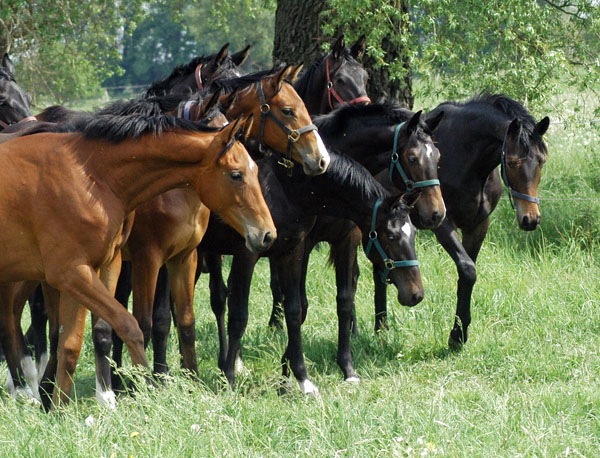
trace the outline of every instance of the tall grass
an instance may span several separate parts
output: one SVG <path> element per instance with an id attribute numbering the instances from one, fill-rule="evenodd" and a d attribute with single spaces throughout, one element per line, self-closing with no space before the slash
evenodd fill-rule
<path id="1" fill-rule="evenodd" d="M 59 413 L 45 414 L 37 407 L 11 399 L 5 391 L 0 392 L 0 456 L 263 456 L 282 455 L 305 456 L 597 456 L 600 452 L 600 357 L 599 353 L 600 313 L 600 269 L 597 219 L 600 214 L 599 132 L 583 128 L 565 130 L 559 125 L 553 125 L 547 139 L 550 153 L 540 188 L 542 217 L 541 227 L 531 234 L 519 230 L 507 199 L 502 201 L 493 216 L 490 232 L 478 260 L 478 280 L 474 290 L 469 342 L 461 352 L 449 352 L 446 342 L 453 322 L 457 274 L 453 263 L 429 232 L 421 232 L 417 240 L 426 292 L 425 300 L 415 308 L 400 308 L 389 290 L 389 332 L 373 335 L 372 281 L 367 260 L 360 254 L 361 275 L 356 301 L 360 333 L 352 342 L 355 366 L 362 379 L 359 385 L 345 384 L 335 362 L 337 335 L 333 270 L 326 267 L 327 248 L 312 253 L 307 289 L 311 307 L 302 333 L 309 374 L 322 393 L 320 399 L 304 398 L 296 388 L 283 395 L 277 394 L 281 383 L 279 361 L 285 347 L 285 333 L 267 328 L 271 302 L 267 262 L 261 260 L 255 273 L 250 300 L 250 321 L 243 343 L 245 367 L 233 393 L 227 388 L 216 366 L 216 329 L 209 304 L 207 278 L 201 278 L 196 290 L 197 348 L 200 365 L 200 382 L 193 381 L 179 372 L 176 336 L 171 336 L 169 351 L 172 374 L 163 387 L 141 385 L 134 395 L 121 397 L 115 412 L 98 407 L 94 399 L 93 348 L 87 335 L 75 381 L 75 401 Z"/>

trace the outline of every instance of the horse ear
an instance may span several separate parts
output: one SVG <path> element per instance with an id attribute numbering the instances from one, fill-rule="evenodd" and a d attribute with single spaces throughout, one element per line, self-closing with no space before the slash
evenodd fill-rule
<path id="1" fill-rule="evenodd" d="M 339 59 L 343 54 L 345 49 L 345 42 L 344 37 L 342 34 L 336 41 L 332 49 L 332 55 L 335 60 Z"/>
<path id="2" fill-rule="evenodd" d="M 225 114 L 230 109 L 237 99 L 239 89 L 235 89 L 232 93 L 225 95 L 220 101 L 222 106 L 222 110 Z"/>
<path id="3" fill-rule="evenodd" d="M 408 122 L 407 127 L 407 131 L 409 135 L 413 133 L 417 128 L 419 124 L 420 118 L 423 110 L 419 110 L 421 111 L 416 112 Z"/>
<path id="4" fill-rule="evenodd" d="M 292 71 L 291 71 L 288 79 L 293 83 L 295 82 L 300 72 L 303 67 L 303 63 L 299 65 L 294 67 L 292 67 Z"/>
<path id="5" fill-rule="evenodd" d="M 272 94 L 276 94 L 281 88 L 284 81 L 289 75 L 293 68 L 292 66 L 286 66 L 270 78 L 269 83 Z"/>
<path id="6" fill-rule="evenodd" d="M 535 132 L 541 136 L 545 134 L 548 129 L 550 121 L 548 117 L 546 116 L 537 124 L 534 130 Z"/>
<path id="7" fill-rule="evenodd" d="M 15 71 L 15 68 L 13 63 L 9 57 L 7 53 L 5 53 L 2 60 L 2 66 L 6 71 L 12 75 L 14 75 Z"/>
<path id="8" fill-rule="evenodd" d="M 218 88 L 216 92 L 211 96 L 206 105 L 203 109 L 204 113 L 208 113 L 211 109 L 217 105 L 222 94 L 223 89 L 222 88 Z"/>
<path id="9" fill-rule="evenodd" d="M 511 121 L 511 122 L 508 128 L 507 133 L 507 137 L 518 137 L 520 134 L 521 129 L 521 125 L 520 121 L 516 118 Z"/>
<path id="10" fill-rule="evenodd" d="M 440 111 L 438 114 L 432 117 L 428 117 L 425 121 L 427 125 L 430 132 L 433 132 L 438 126 L 444 115 L 444 111 Z"/>
<path id="11" fill-rule="evenodd" d="M 247 45 L 244 49 L 238 52 L 231 55 L 232 60 L 236 66 L 241 66 L 247 59 L 250 53 L 250 51 L 251 45 Z"/>
<path id="12" fill-rule="evenodd" d="M 406 193 L 405 194 L 401 196 L 400 200 L 406 204 L 409 208 L 414 206 L 417 201 L 420 197 L 422 192 L 422 188 L 418 188 Z"/>
<path id="13" fill-rule="evenodd" d="M 226 131 L 227 138 L 226 143 L 228 143 L 234 139 L 234 137 L 238 135 L 242 129 L 244 120 L 244 115 L 242 115 L 233 122 L 224 128 L 225 133 Z"/>
<path id="14" fill-rule="evenodd" d="M 230 43 L 226 43 L 220 50 L 216 55 L 214 59 L 215 65 L 216 67 L 220 67 L 228 55 Z"/>
<path id="15" fill-rule="evenodd" d="M 366 50 L 366 36 L 363 34 L 354 44 L 351 49 L 351 53 L 354 57 L 357 60 L 361 60 Z"/>
<path id="16" fill-rule="evenodd" d="M 250 135 L 252 128 L 254 119 L 254 115 L 250 114 L 246 120 L 244 125 L 243 128 L 243 137 L 244 141 L 248 139 Z"/>

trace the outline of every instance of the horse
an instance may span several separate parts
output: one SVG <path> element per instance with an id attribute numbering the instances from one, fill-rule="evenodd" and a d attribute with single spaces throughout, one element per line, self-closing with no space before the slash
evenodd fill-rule
<path id="1" fill-rule="evenodd" d="M 543 137 L 549 127 L 549 117 L 544 117 L 538 123 L 522 104 L 502 94 L 483 94 L 464 102 L 446 101 L 430 111 L 429 116 L 435 116 L 443 111 L 444 115 L 435 132 L 436 143 L 441 153 L 438 172 L 443 197 L 447 210 L 445 219 L 439 227 L 433 230 L 437 240 L 452 258 L 458 271 L 457 303 L 455 319 L 448 343 L 451 349 L 460 349 L 467 342 L 469 325 L 471 321 L 470 303 L 472 291 L 476 280 L 476 260 L 490 224 L 490 216 L 496 207 L 502 194 L 502 182 L 508 188 L 510 201 L 516 211 L 518 225 L 522 230 L 529 231 L 535 230 L 540 222 L 538 190 L 543 165 L 547 158 L 548 152 Z M 386 314 L 385 285 L 378 284 L 375 329 L 384 327 Z M 458 229 L 462 232 L 462 241 L 459 236 Z"/>
<path id="2" fill-rule="evenodd" d="M 27 123 L 35 120 L 31 113 L 30 106 L 32 97 L 26 92 L 16 83 L 14 75 L 15 71 L 15 67 L 9 56 L 5 53 L 2 60 L 2 65 L 0 68 L 0 127 L 4 129 L 4 134 L 8 133 L 12 130 L 5 130 L 12 125 L 20 123 Z"/>
<path id="3" fill-rule="evenodd" d="M 5 215 L 1 220 L 0 241 L 11 249 L 0 261 L 0 279 L 3 283 L 0 312 L 0 337 L 15 386 L 22 387 L 27 383 L 36 385 L 25 362 L 22 334 L 17 333 L 8 283 L 24 280 L 44 281 L 60 293 L 59 310 L 49 310 L 54 317 L 50 321 L 59 325 L 51 335 L 59 354 L 52 353 L 46 372 L 50 376 L 42 382 L 48 394 L 52 392 L 51 375 L 57 374 L 56 388 L 52 394 L 52 405 L 67 402 L 81 346 L 86 313 L 81 304 L 111 325 L 128 346 L 133 364 L 147 367 L 143 344 L 143 335 L 135 319 L 112 296 L 120 264 L 120 248 L 128 235 L 131 211 L 156 195 L 176 187 L 193 187 L 207 206 L 218 213 L 244 236 L 249 250 L 258 251 L 268 248 L 276 237 L 276 230 L 259 186 L 256 165 L 237 138 L 250 128 L 241 118 L 224 129 L 210 128 L 168 116 L 148 117 L 131 115 L 126 117 L 101 116 L 68 125 L 44 126 L 38 131 L 0 145 L 0 152 L 6 160 L 0 174 L 0 214 Z"/>
<path id="4" fill-rule="evenodd" d="M 159 96 L 176 93 L 181 93 L 188 94 L 194 92 L 199 91 L 208 86 L 214 81 L 221 79 L 227 79 L 243 76 L 239 67 L 244 63 L 248 56 L 250 51 L 249 45 L 242 50 L 229 56 L 229 43 L 226 43 L 217 53 L 210 56 L 200 56 L 193 59 L 187 64 L 178 66 L 164 79 L 155 82 L 145 91 L 145 97 Z"/>
<path id="5" fill-rule="evenodd" d="M 363 34 L 348 51 L 345 45 L 344 35 L 341 35 L 334 44 L 330 52 L 316 60 L 299 78 L 294 86 L 296 90 L 305 103 L 310 114 L 315 115 L 327 113 L 340 105 L 358 103 L 370 103 L 371 99 L 367 96 L 366 89 L 368 74 L 359 62 L 366 49 L 366 39 Z"/>
<path id="6" fill-rule="evenodd" d="M 159 275 L 159 268 L 170 259 L 174 259 L 168 270 L 174 273 L 177 265 L 178 276 L 170 281 L 179 289 L 173 292 L 187 304 L 186 311 L 192 307 L 194 278 L 196 268 L 195 249 L 201 239 L 200 228 L 196 228 L 196 237 L 184 232 L 190 221 L 196 221 L 198 208 L 187 196 L 171 191 L 168 196 L 160 196 L 146 204 L 136 212 L 136 220 L 127 244 L 133 265 L 134 314 L 141 326 L 147 344 L 152 332 L 155 352 L 154 367 L 156 373 L 166 372 L 166 334 L 155 332 L 153 322 L 159 311 L 153 312 L 155 299 L 157 280 L 164 281 Z M 308 122 L 310 118 L 291 84 L 285 82 L 286 78 L 293 79 L 300 67 L 288 67 L 276 72 L 263 72 L 238 79 L 215 83 L 217 91 L 226 88 L 237 92 L 222 97 L 228 119 L 234 119 L 241 113 L 259 113 L 264 117 L 267 100 L 271 115 L 268 123 L 264 119 L 262 128 L 251 130 L 250 137 L 272 150 L 283 151 L 290 147 L 290 134 L 284 135 L 286 131 L 302 131 L 301 122 Z M 110 328 L 103 322 L 94 327 L 98 373 L 98 400 L 112 404 L 115 397 L 109 387 L 120 387 L 120 380 L 114 376 L 109 380 L 110 368 L 107 357 L 110 349 Z M 177 319 L 184 368 L 197 372 L 193 334 L 193 309 L 186 314 L 186 322 Z M 128 114 L 129 110 L 152 110 L 142 100 L 122 106 L 118 103 L 108 107 L 102 112 L 116 114 Z M 195 100 L 180 103 L 177 113 L 196 117 L 200 112 L 196 109 Z M 127 306 L 130 287 L 123 277 L 117 290 L 120 301 Z M 297 134 L 290 153 L 304 159 L 306 152 L 311 153 L 310 145 L 299 153 L 295 151 L 303 134 Z M 168 96 L 158 105 L 158 109 L 173 109 L 168 100 L 183 100 L 181 96 Z M 112 357 L 119 366 L 121 360 L 120 343 L 116 343 Z M 181 263 L 177 256 L 183 253 L 186 263 Z M 167 331 L 170 324 L 170 316 L 166 313 Z M 315 132 L 318 148 L 323 144 Z M 160 283 L 160 289 L 163 295 L 165 287 Z M 323 160 L 329 161 L 327 154 Z"/>
<path id="7" fill-rule="evenodd" d="M 279 237 L 270 250 L 261 254 L 274 260 L 285 295 L 284 308 L 288 332 L 288 346 L 282 358 L 283 375 L 288 376 L 290 367 L 304 394 L 318 394 L 318 389 L 309 379 L 304 362 L 300 330 L 302 319 L 300 295 L 301 268 L 294 259 L 302 256 L 304 240 L 318 214 L 332 214 L 354 220 L 364 231 L 363 242 L 367 249 L 369 260 L 383 270 L 390 267 L 389 278 L 397 287 L 400 302 L 413 306 L 423 298 L 423 290 L 420 275 L 414 252 L 414 238 L 416 233 L 408 217 L 409 207 L 418 199 L 418 192 L 402 197 L 390 195 L 368 172 L 353 160 L 332 153 L 330 166 L 322 176 L 308 177 L 294 170 L 291 177 L 278 167 L 273 156 L 258 161 L 261 184 L 266 191 L 265 197 L 274 218 Z M 208 229 L 198 250 L 216 255 L 234 254 L 229 281 L 229 316 L 228 321 L 229 349 L 225 333 L 225 294 L 213 278 L 220 273 L 220 264 L 212 264 L 214 257 L 207 257 L 211 271 L 211 305 L 217 321 L 220 345 L 218 362 L 232 388 L 234 387 L 236 360 L 248 317 L 248 297 L 253 268 L 259 257 L 244 249 L 236 235 L 211 215 Z M 368 248 L 374 243 L 382 249 Z M 369 242 L 369 233 L 374 242 Z"/>

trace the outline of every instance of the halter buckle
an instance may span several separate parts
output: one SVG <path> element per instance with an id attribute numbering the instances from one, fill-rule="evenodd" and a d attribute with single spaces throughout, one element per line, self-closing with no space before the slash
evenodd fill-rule
<path id="1" fill-rule="evenodd" d="M 296 142 L 300 139 L 301 135 L 297 130 L 293 130 L 288 134 L 288 138 L 290 142 L 294 143 Z"/>
<path id="2" fill-rule="evenodd" d="M 277 163 L 277 164 L 282 166 L 287 169 L 291 170 L 294 166 L 294 162 L 286 158 L 281 158 Z"/>
<path id="3" fill-rule="evenodd" d="M 270 105 L 266 103 L 265 103 L 261 105 L 260 108 L 261 113 L 265 113 L 264 114 L 268 113 L 271 109 L 270 110 Z"/>

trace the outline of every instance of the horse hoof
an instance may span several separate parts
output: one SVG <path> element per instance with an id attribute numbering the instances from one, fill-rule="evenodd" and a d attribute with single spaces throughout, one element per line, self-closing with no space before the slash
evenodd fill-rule
<path id="1" fill-rule="evenodd" d="M 460 340 L 455 339 L 451 334 L 449 338 L 448 343 L 449 349 L 454 351 L 458 351 L 462 350 L 464 343 Z"/>
<path id="2" fill-rule="evenodd" d="M 360 383 L 360 378 L 357 376 L 352 376 L 345 379 L 345 382 L 353 384 L 357 384 Z"/>
<path id="3" fill-rule="evenodd" d="M 300 386 L 302 393 L 308 396 L 317 398 L 321 397 L 318 389 L 310 380 L 306 379 L 306 380 L 298 382 Z"/>
<path id="4" fill-rule="evenodd" d="M 96 394 L 96 399 L 98 404 L 111 410 L 116 410 L 116 398 L 115 394 L 113 390 L 109 390 L 103 391 L 97 389 Z"/>

